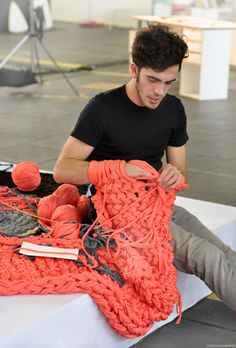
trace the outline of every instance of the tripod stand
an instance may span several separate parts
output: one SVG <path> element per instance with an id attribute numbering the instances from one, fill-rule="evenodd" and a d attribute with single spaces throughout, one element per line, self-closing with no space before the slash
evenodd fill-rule
<path id="1" fill-rule="evenodd" d="M 29 31 L 20 41 L 8 54 L 3 60 L 0 64 L 0 74 L 2 70 L 3 80 L 10 81 L 8 80 L 14 77 L 19 80 L 25 80 L 25 85 L 35 83 L 43 84 L 43 73 L 40 64 L 38 49 L 38 43 L 43 48 L 49 58 L 52 62 L 56 68 L 61 74 L 76 96 L 80 95 L 77 90 L 70 81 L 64 72 L 60 67 L 52 55 L 49 51 L 44 44 L 42 40 L 43 36 L 43 32 L 44 16 L 41 8 L 39 7 L 35 9 L 33 7 L 33 0 L 29 0 Z M 28 40 L 30 43 L 31 65 L 31 70 L 24 70 L 15 72 L 10 69 L 2 69 L 11 58 Z M 24 85 L 23 81 L 17 81 L 15 85 L 16 86 Z M 39 75 L 39 83 L 35 78 L 36 75 Z M 10 76 L 5 76 L 8 74 Z"/>

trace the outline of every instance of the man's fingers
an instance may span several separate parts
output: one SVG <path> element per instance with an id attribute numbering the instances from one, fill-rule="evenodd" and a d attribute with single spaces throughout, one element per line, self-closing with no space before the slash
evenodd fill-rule
<path id="1" fill-rule="evenodd" d="M 150 176 L 150 173 L 144 169 L 130 163 L 126 163 L 125 166 L 125 170 L 127 175 L 131 177 L 146 176 Z"/>
<path id="2" fill-rule="evenodd" d="M 172 180 L 168 182 L 164 187 L 162 184 L 163 188 L 168 189 L 168 190 L 173 189 L 177 187 L 181 184 L 181 177 L 177 178 L 177 179 L 172 181 Z"/>
<path id="3" fill-rule="evenodd" d="M 160 176 L 158 180 L 161 186 L 166 189 L 172 189 L 176 187 L 180 184 L 181 180 L 181 174 L 179 170 L 175 167 L 170 164 L 166 164 L 162 169 L 160 173 Z"/>
<path id="4" fill-rule="evenodd" d="M 159 182 L 163 185 L 167 184 L 170 181 L 176 180 L 179 177 L 180 173 L 177 169 L 173 167 L 172 169 L 163 171 L 161 174 L 159 178 Z"/>
<path id="5" fill-rule="evenodd" d="M 172 176 L 173 172 L 177 170 L 176 168 L 169 164 L 167 164 L 161 169 L 160 174 L 159 181 L 163 181 L 168 177 Z"/>
<path id="6" fill-rule="evenodd" d="M 170 178 L 170 179 L 160 183 L 162 187 L 166 188 L 170 188 L 171 186 L 176 184 L 178 181 L 178 176 L 174 176 Z"/>

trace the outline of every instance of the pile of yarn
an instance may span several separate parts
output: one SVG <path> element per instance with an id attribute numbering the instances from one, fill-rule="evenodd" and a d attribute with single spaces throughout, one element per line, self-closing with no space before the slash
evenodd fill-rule
<path id="1" fill-rule="evenodd" d="M 41 182 L 41 176 L 39 170 L 39 168 L 37 164 L 33 162 L 22 162 L 18 164 L 17 164 L 12 171 L 12 179 L 17 188 L 23 191 L 32 191 L 36 190 L 39 186 Z"/>
<path id="2" fill-rule="evenodd" d="M 62 184 L 50 195 L 44 197 L 39 200 L 37 213 L 40 225 L 46 230 L 55 238 L 63 237 L 73 239 L 79 237 L 79 232 L 82 222 L 88 217 L 89 199 L 84 195 L 80 195 L 77 187 L 71 184 Z"/>
<path id="3" fill-rule="evenodd" d="M 38 215 L 41 223 L 49 232 L 38 236 L 23 238 L 16 238 L 3 237 L 0 233 L 0 295 L 63 293 L 81 292 L 87 293 L 91 296 L 116 332 L 125 337 L 131 338 L 144 335 L 151 327 L 155 321 L 166 320 L 176 304 L 180 322 L 181 315 L 181 298 L 176 283 L 176 270 L 173 264 L 173 249 L 169 242 L 172 238 L 169 229 L 176 192 L 185 187 L 184 178 L 178 188 L 166 192 L 158 182 L 159 173 L 146 163 L 141 161 L 131 161 L 136 165 L 149 171 L 150 175 L 137 179 L 129 177 L 125 172 L 125 161 L 110 161 L 90 162 L 88 174 L 91 182 L 96 187 L 96 193 L 92 199 L 97 215 L 97 220 L 90 226 L 82 226 L 80 238 L 67 239 L 72 235 L 76 237 L 77 227 L 81 225 L 82 213 L 80 202 L 81 197 L 76 186 L 67 184 L 61 185 L 52 195 L 42 198 L 38 205 Z M 79 248 L 78 261 L 70 260 L 38 257 L 31 259 L 17 253 L 23 239 L 38 244 L 74 248 Z M 60 238 L 53 238 L 52 234 L 56 225 L 60 224 L 59 232 Z M 117 277 L 122 280 L 123 284 L 118 283 Z M 66 218 L 61 212 L 66 209 Z M 94 244 L 97 250 L 94 254 Z"/>
<path id="4" fill-rule="evenodd" d="M 81 224 L 88 216 L 89 199 L 84 195 L 81 196 L 76 186 L 69 184 L 63 184 L 50 195 L 44 197 L 39 200 L 37 214 L 40 225 L 47 231 L 51 233 L 54 238 L 62 237 L 69 238 L 78 238 Z M 12 179 L 17 188 L 23 191 L 33 191 L 37 189 L 41 182 L 41 177 L 38 165 L 33 162 L 21 162 L 14 167 L 11 174 Z"/>

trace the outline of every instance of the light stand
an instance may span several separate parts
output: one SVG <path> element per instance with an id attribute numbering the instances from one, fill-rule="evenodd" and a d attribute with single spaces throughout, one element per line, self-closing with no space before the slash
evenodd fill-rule
<path id="1" fill-rule="evenodd" d="M 38 43 L 43 48 L 49 58 L 68 84 L 76 95 L 76 96 L 80 95 L 76 89 L 65 74 L 56 61 L 48 49 L 47 49 L 42 40 L 43 36 L 43 30 L 44 18 L 42 10 L 40 12 L 40 6 L 36 9 L 33 8 L 33 0 L 29 0 L 29 31 L 20 41 L 0 63 L 0 85 L 4 85 L 19 86 L 26 85 L 39 82 L 35 78 L 36 75 L 39 75 L 40 82 L 38 83 L 43 83 L 43 73 L 41 69 L 39 58 L 38 49 Z M 11 69 L 2 69 L 11 58 L 29 39 L 30 44 L 31 64 L 31 70 L 19 70 L 11 71 Z M 4 80 L 3 84 L 1 84 L 1 80 Z M 15 77 L 15 81 L 11 81 L 12 78 L 14 80 Z M 11 84 L 6 84 L 9 82 Z"/>

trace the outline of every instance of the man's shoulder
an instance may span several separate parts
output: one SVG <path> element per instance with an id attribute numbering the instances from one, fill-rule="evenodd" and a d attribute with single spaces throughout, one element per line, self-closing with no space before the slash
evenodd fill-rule
<path id="1" fill-rule="evenodd" d="M 174 95 L 168 93 L 165 98 L 165 101 L 170 104 L 174 104 L 174 105 L 182 103 L 181 102 L 181 100 L 177 97 Z"/>
<path id="2" fill-rule="evenodd" d="M 119 87 L 107 90 L 99 93 L 100 94 L 95 95 L 94 99 L 97 101 L 103 102 L 107 102 L 115 100 L 113 99 L 121 98 L 123 94 L 124 86 L 119 86 Z"/>
<path id="3" fill-rule="evenodd" d="M 182 103 L 180 99 L 181 98 L 176 97 L 176 96 L 171 94 L 167 94 L 161 104 L 161 108 L 160 108 L 163 112 L 167 112 L 176 113 L 182 112 L 182 111 L 184 108 Z"/>

